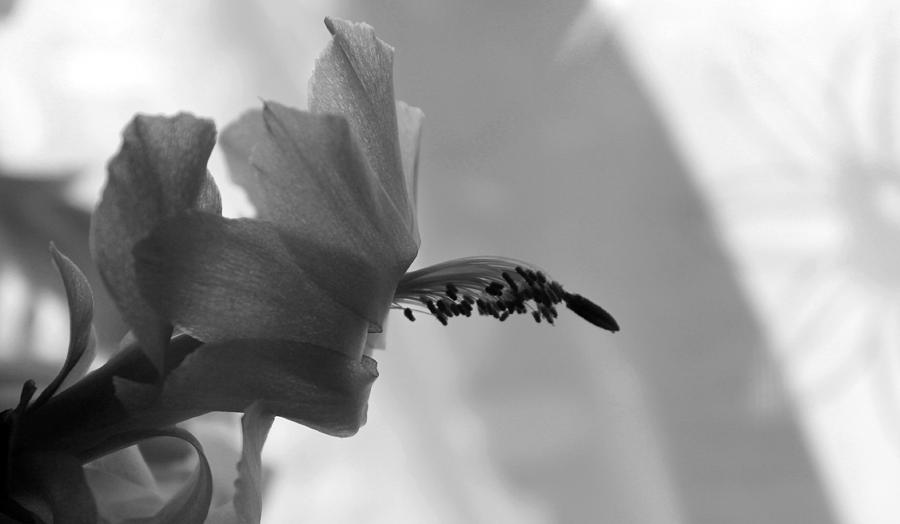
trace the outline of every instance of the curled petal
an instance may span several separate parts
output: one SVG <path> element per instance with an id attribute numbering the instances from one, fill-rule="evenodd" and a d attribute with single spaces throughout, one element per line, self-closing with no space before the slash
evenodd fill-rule
<path id="1" fill-rule="evenodd" d="M 183 363 L 168 376 L 159 399 L 158 409 L 166 411 L 246 411 L 255 402 L 260 402 L 266 413 L 284 417 L 331 435 L 346 436 L 354 434 L 365 421 L 369 392 L 377 373 L 375 361 L 367 357 L 353 359 L 322 347 L 290 341 L 266 339 L 244 339 L 203 345 L 186 357 Z"/>
<path id="2" fill-rule="evenodd" d="M 29 409 L 37 409 L 53 396 L 71 374 L 74 380 L 85 374 L 93 359 L 93 330 L 92 326 L 93 310 L 93 294 L 86 277 L 70 259 L 58 251 L 51 242 L 50 251 L 54 262 L 62 277 L 67 297 L 70 321 L 70 330 L 69 345 L 66 358 L 62 368 L 55 378 L 43 391 Z"/>
<path id="3" fill-rule="evenodd" d="M 180 114 L 171 118 L 139 115 L 124 129 L 122 147 L 108 165 L 108 180 L 101 200 L 92 218 L 91 231 L 91 249 L 103 280 L 124 317 L 142 342 L 142 346 L 158 370 L 163 368 L 162 355 L 171 330 L 167 323 L 158 318 L 140 295 L 135 278 L 131 248 L 162 219 L 190 209 L 200 209 L 215 213 L 222 212 L 218 191 L 205 166 L 215 142 L 214 123 L 186 114 Z"/>
<path id="4" fill-rule="evenodd" d="M 325 23 L 334 38 L 318 58 L 310 83 L 309 109 L 318 113 L 336 113 L 346 116 L 360 140 L 365 156 L 396 207 L 402 212 L 401 220 L 410 232 L 414 230 L 415 213 L 408 199 L 398 140 L 398 130 L 393 87 L 393 48 L 376 37 L 373 28 L 367 24 L 326 17 Z"/>
<path id="5" fill-rule="evenodd" d="M 108 521 L 120 522 L 129 518 L 144 518 L 154 516 L 163 505 L 163 499 L 159 492 L 159 488 L 154 477 L 141 452 L 137 446 L 130 446 L 102 457 L 85 465 L 84 470 L 88 484 L 95 495 L 99 513 Z"/>
<path id="6" fill-rule="evenodd" d="M 172 437 L 185 441 L 194 448 L 198 456 L 198 463 L 191 475 L 178 492 L 157 512 L 153 516 L 145 518 L 134 518 L 123 521 L 123 524 L 167 524 L 171 523 L 202 524 L 208 515 L 212 494 L 213 484 L 211 470 L 201 444 L 192 434 L 180 428 L 173 427 L 164 429 L 154 428 L 123 432 L 115 435 L 103 442 L 89 453 L 96 456 L 102 456 L 151 438 L 164 437 Z"/>
<path id="7" fill-rule="evenodd" d="M 159 313 L 200 340 L 211 342 L 240 338 L 275 338 L 296 340 L 330 348 L 358 358 L 369 322 L 354 310 L 353 304 L 344 304 L 332 293 L 329 279 L 346 279 L 357 284 L 359 293 L 372 293 L 372 286 L 379 283 L 365 278 L 369 273 L 364 264 L 345 253 L 332 253 L 316 245 L 294 242 L 271 223 L 254 220 L 234 220 L 201 213 L 194 213 L 173 218 L 163 223 L 146 239 L 136 246 L 137 274 L 143 294 Z"/>

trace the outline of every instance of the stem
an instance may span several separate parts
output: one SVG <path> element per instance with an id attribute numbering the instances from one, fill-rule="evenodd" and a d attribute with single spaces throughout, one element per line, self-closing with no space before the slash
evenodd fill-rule
<path id="1" fill-rule="evenodd" d="M 54 450 L 72 453 L 86 462 L 98 456 L 113 451 L 105 448 L 104 441 L 117 434 L 167 427 L 203 414 L 203 410 L 189 410 L 179 411 L 158 409 L 150 395 L 145 408 L 131 406 L 127 409 L 116 394 L 116 383 L 123 380 L 146 384 L 148 390 L 155 394 L 157 386 L 152 379 L 154 372 L 151 364 L 138 345 L 134 344 L 123 349 L 105 364 L 65 390 L 58 393 L 40 408 L 22 418 L 18 437 L 19 449 L 31 451 Z"/>

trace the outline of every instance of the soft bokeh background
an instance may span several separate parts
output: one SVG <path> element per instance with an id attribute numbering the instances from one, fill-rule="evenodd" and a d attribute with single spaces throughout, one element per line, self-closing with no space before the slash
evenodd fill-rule
<path id="1" fill-rule="evenodd" d="M 396 96 L 424 109 L 427 117 L 420 169 L 421 265 L 473 254 L 501 254 L 536 262 L 568 286 L 610 308 L 624 329 L 612 336 L 566 315 L 554 329 L 517 318 L 502 324 L 479 319 L 442 326 L 423 317 L 415 324 L 393 317 L 365 429 L 349 440 L 330 439 L 295 424 L 276 422 L 264 455 L 269 469 L 263 522 L 482 523 L 894 523 L 900 514 L 900 357 L 900 194 L 897 147 L 898 15 L 888 2 L 742 2 L 638 0 L 491 1 L 134 1 L 0 1 L 0 196 L 0 386 L 7 397 L 27 376 L 50 376 L 65 347 L 65 311 L 45 247 L 52 238 L 86 270 L 92 269 L 86 245 L 87 214 L 99 194 L 106 161 L 118 148 L 120 130 L 135 112 L 191 111 L 225 124 L 263 97 L 303 106 L 313 59 L 329 37 L 320 20 L 327 14 L 368 21 L 395 48 Z M 219 461 L 219 477 L 227 479 L 239 437 L 233 417 L 212 417 L 195 427 Z M 226 181 L 222 159 L 215 153 L 210 165 L 226 196 L 226 213 L 242 216 L 250 211 L 241 193 Z M 101 294 L 101 342 L 110 352 L 124 329 Z"/>

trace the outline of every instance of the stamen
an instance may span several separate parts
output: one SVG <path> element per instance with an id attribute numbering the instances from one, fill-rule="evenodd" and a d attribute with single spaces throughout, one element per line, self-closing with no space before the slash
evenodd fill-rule
<path id="1" fill-rule="evenodd" d="M 526 270 L 521 266 L 516 266 L 515 271 L 524 278 L 529 286 L 533 285 L 535 279 L 531 272 Z"/>
<path id="2" fill-rule="evenodd" d="M 502 296 L 503 285 L 498 282 L 493 282 L 486 287 L 485 286 L 485 290 L 489 295 L 496 296 Z"/>
<path id="3" fill-rule="evenodd" d="M 476 304 L 479 315 L 483 315 L 487 314 L 487 305 L 485 301 L 480 298 L 476 300 Z"/>
<path id="4" fill-rule="evenodd" d="M 424 303 L 432 315 L 437 315 L 439 313 L 433 301 L 429 299 L 427 299 L 423 297 L 424 298 L 420 298 L 421 302 Z"/>
<path id="5" fill-rule="evenodd" d="M 508 285 L 513 295 L 516 295 L 518 292 L 518 288 L 516 284 L 511 277 L 508 272 L 503 272 L 501 275 Z"/>
<path id="6" fill-rule="evenodd" d="M 436 304 L 439 312 L 447 316 L 451 316 L 451 313 L 445 301 L 443 300 L 439 300 Z"/>
<path id="7" fill-rule="evenodd" d="M 606 310 L 580 295 L 566 292 L 560 284 L 548 277 L 545 273 L 519 261 L 496 257 L 480 257 L 454 260 L 409 273 L 399 283 L 394 299 L 395 308 L 405 304 L 425 306 L 430 314 L 446 326 L 450 317 L 469 316 L 475 311 L 482 316 L 491 316 L 503 322 L 511 315 L 529 313 L 537 323 L 544 321 L 552 325 L 558 316 L 557 304 L 564 303 L 569 309 L 593 324 L 613 332 L 619 329 L 618 323 Z M 404 308 L 404 315 L 413 320 L 411 308 Z"/>

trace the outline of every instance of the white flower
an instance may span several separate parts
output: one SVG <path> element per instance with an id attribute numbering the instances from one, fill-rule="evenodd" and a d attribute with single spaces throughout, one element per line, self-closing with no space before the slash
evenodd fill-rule
<path id="1" fill-rule="evenodd" d="M 406 307 L 407 318 L 414 319 L 411 307 L 430 313 L 445 324 L 449 318 L 476 312 L 504 319 L 511 314 L 527 313 L 551 323 L 557 314 L 555 306 L 562 303 L 594 324 L 614 332 L 619 327 L 606 311 L 579 295 L 569 293 L 540 270 L 526 263 L 498 257 L 465 258 L 406 273 L 420 246 L 414 205 L 422 111 L 394 100 L 392 78 L 392 48 L 377 38 L 371 26 L 326 18 L 325 23 L 335 37 L 318 59 L 310 84 L 309 111 L 301 111 L 268 101 L 224 130 L 222 142 L 236 181 L 246 188 L 259 213 L 258 219 L 229 219 L 205 212 L 188 212 L 163 222 L 135 250 L 140 292 L 161 315 L 207 343 L 242 338 L 274 338 L 292 340 L 336 350 L 358 360 L 365 349 L 368 333 L 380 333 L 390 307 Z"/>

